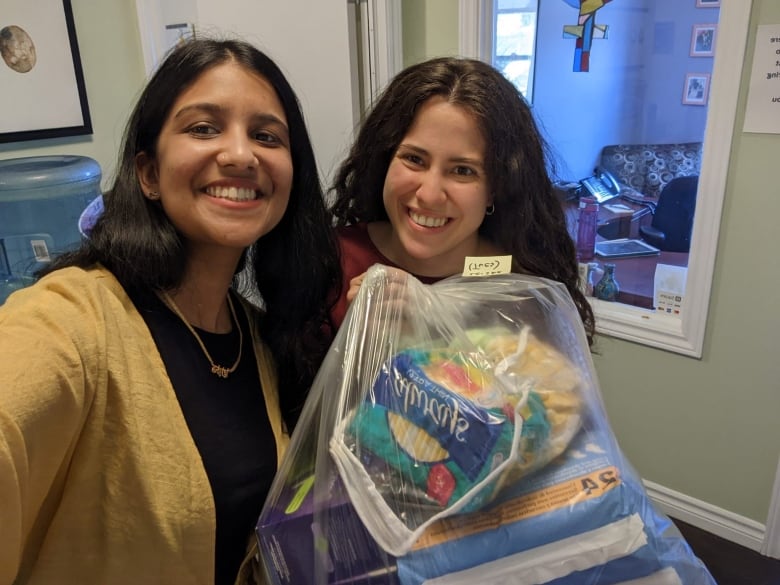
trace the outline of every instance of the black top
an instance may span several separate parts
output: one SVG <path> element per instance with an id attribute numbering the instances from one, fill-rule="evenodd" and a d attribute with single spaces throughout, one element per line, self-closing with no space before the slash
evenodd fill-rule
<path id="1" fill-rule="evenodd" d="M 216 514 L 215 585 L 233 584 L 277 467 L 275 441 L 266 410 L 248 322 L 240 303 L 234 295 L 234 304 L 243 334 L 242 358 L 236 370 L 225 379 L 212 374 L 209 362 L 195 338 L 182 321 L 160 299 L 134 300 L 152 335 L 160 353 L 193 439 L 199 451 L 212 489 Z M 215 363 L 230 368 L 238 355 L 238 331 L 235 327 L 227 334 L 211 333 L 195 328 Z"/>

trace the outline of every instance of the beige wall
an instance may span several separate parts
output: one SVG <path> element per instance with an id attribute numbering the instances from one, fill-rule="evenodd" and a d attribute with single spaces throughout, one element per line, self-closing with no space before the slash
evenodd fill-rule
<path id="1" fill-rule="evenodd" d="M 756 25 L 780 22 L 780 1 L 755 0 L 751 22 L 751 32 L 741 86 L 737 130 L 734 137 L 703 358 L 698 360 L 610 338 L 601 338 L 595 361 L 612 426 L 625 452 L 642 477 L 697 499 L 763 523 L 767 516 L 780 446 L 780 312 L 776 300 L 780 287 L 780 263 L 777 258 L 780 197 L 776 171 L 780 158 L 780 136 L 741 133 Z M 95 132 L 93 137 L 0 145 L 0 158 L 43 154 L 74 153 L 95 157 L 105 169 L 112 169 L 125 117 L 144 79 L 143 64 L 133 2 L 118 0 L 72 0 Z"/>
<path id="2" fill-rule="evenodd" d="M 74 154 L 94 158 L 100 165 L 103 172 L 103 187 L 108 186 L 107 178 L 113 172 L 124 125 L 133 103 L 144 82 L 145 75 L 134 1 L 117 0 L 71 0 L 93 129 L 93 135 L 5 144 L 0 144 L 0 159 L 20 157 L 62 154 Z"/>

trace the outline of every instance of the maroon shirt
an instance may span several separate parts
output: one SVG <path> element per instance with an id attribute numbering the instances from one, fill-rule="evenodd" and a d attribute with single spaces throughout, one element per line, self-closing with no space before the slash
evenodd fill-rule
<path id="1" fill-rule="evenodd" d="M 378 250 L 369 237 L 366 222 L 338 228 L 337 233 L 340 248 L 342 272 L 343 276 L 341 293 L 331 312 L 331 316 L 336 328 L 340 327 L 348 307 L 346 296 L 352 279 L 367 271 L 372 265 L 377 263 L 397 268 L 402 268 L 387 258 Z M 431 284 L 440 280 L 441 278 L 412 275 L 425 284 Z"/>

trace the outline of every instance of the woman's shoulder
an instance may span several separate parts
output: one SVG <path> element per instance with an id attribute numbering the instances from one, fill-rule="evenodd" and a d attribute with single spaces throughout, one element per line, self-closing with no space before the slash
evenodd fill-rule
<path id="1" fill-rule="evenodd" d="M 52 290 L 68 290 L 72 292 L 104 291 L 116 296 L 126 297 L 126 292 L 112 272 L 99 264 L 89 268 L 85 268 L 73 266 L 62 268 L 46 275 L 34 286 L 39 286 L 43 289 Z"/>
<path id="2" fill-rule="evenodd" d="M 363 273 L 374 263 L 392 264 L 379 250 L 372 239 L 370 232 L 372 227 L 365 223 L 360 223 L 341 228 L 337 231 L 341 256 L 342 272 L 346 283 L 353 277 Z"/>
<path id="3" fill-rule="evenodd" d="M 144 326 L 143 320 L 123 288 L 110 272 L 100 267 L 90 268 L 66 267 L 54 271 L 44 276 L 31 286 L 14 292 L 0 308 L 0 329 L 6 329 L 11 333 L 24 331 L 25 343 L 38 343 L 42 347 L 46 344 L 61 348 L 66 359 L 94 360 L 102 355 L 108 342 L 120 345 L 130 342 L 149 332 Z"/>
<path id="4" fill-rule="evenodd" d="M 84 268 L 72 266 L 58 269 L 44 276 L 29 287 L 21 289 L 10 295 L 4 306 L 7 310 L 20 310 L 25 307 L 37 307 L 41 311 L 66 311 L 68 307 L 82 311 L 90 311 L 89 306 L 104 305 L 109 297 L 124 305 L 129 299 L 124 289 L 111 272 L 103 267 L 97 265 L 91 268 Z"/>

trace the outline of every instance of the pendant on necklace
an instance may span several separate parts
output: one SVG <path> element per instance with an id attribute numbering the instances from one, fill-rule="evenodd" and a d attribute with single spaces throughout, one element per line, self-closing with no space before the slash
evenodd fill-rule
<path id="1" fill-rule="evenodd" d="M 217 364 L 213 364 L 211 368 L 211 373 L 212 373 L 224 379 L 228 378 L 228 377 L 231 372 L 229 368 L 224 367 Z"/>

